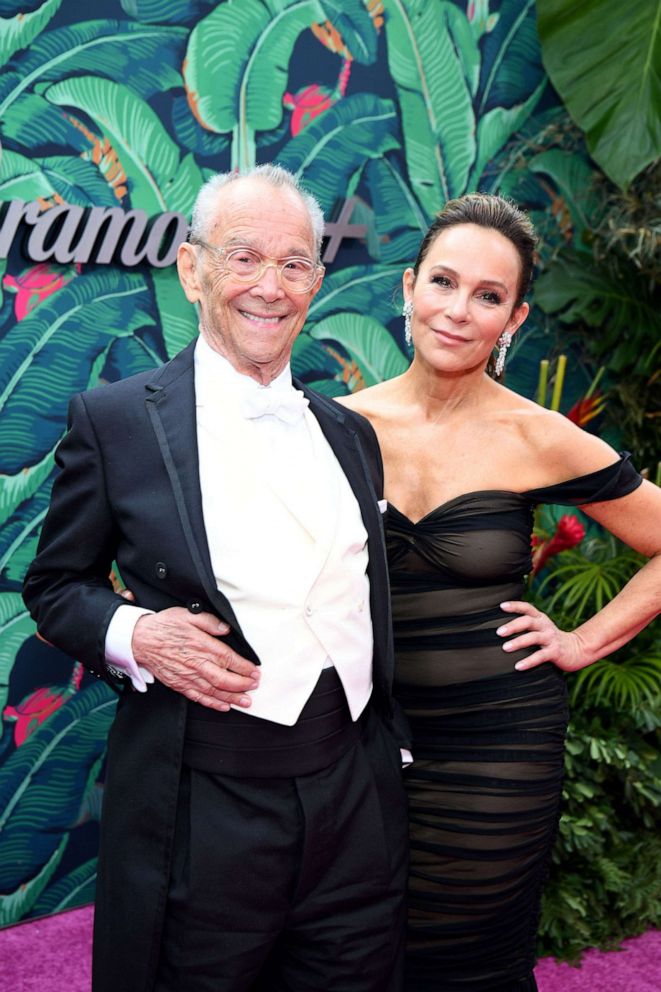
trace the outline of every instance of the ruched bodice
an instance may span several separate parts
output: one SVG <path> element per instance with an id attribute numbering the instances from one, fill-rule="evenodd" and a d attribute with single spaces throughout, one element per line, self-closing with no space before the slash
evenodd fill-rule
<path id="1" fill-rule="evenodd" d="M 445 579 L 448 585 L 471 585 L 518 578 L 530 569 L 530 531 L 532 523 L 532 510 L 530 502 L 520 494 L 495 491 L 481 491 L 459 496 L 437 507 L 416 523 L 412 522 L 394 506 L 388 508 L 388 555 L 392 576 L 424 572 L 433 573 L 435 582 Z M 427 566 L 424 570 L 410 558 L 416 554 Z"/>
<path id="2" fill-rule="evenodd" d="M 498 605 L 503 601 L 522 598 L 524 575 L 530 570 L 532 505 L 519 494 L 479 492 L 451 499 L 414 524 L 394 506 L 387 509 L 387 548 L 393 600 L 393 619 L 397 661 L 396 680 L 399 685 L 444 685 L 511 671 L 513 658 L 502 651 L 502 640 L 494 633 L 506 617 Z"/>
<path id="3" fill-rule="evenodd" d="M 620 498 L 642 482 L 625 453 L 618 462 L 601 470 L 551 487 L 520 493 L 498 490 L 475 491 L 451 498 L 414 523 L 391 504 L 387 510 L 386 535 L 392 595 L 396 661 L 395 690 L 412 726 L 415 763 L 405 774 L 411 819 L 411 869 L 407 992 L 532 992 L 536 987 L 533 975 L 534 943 L 542 885 L 557 824 L 567 715 L 564 679 L 551 663 L 525 672 L 514 671 L 514 663 L 534 651 L 505 652 L 496 630 L 509 616 L 500 609 L 500 602 L 524 599 L 525 577 L 530 571 L 533 515 L 536 503 L 582 504 Z"/>

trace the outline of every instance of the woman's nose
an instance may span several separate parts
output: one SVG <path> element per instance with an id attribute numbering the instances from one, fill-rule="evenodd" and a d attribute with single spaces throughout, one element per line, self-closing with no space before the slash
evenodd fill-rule
<path id="1" fill-rule="evenodd" d="M 456 321 L 463 321 L 467 319 L 468 315 L 469 303 L 467 294 L 457 291 L 452 296 L 448 303 L 448 312 L 451 318 Z"/>

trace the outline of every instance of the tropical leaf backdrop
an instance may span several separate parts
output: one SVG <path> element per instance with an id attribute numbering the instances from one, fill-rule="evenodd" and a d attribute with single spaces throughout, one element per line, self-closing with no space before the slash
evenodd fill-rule
<path id="1" fill-rule="evenodd" d="M 90 6 L 58 0 L 0 0 L 0 201 L 38 201 L 45 211 L 62 203 L 189 214 L 197 188 L 213 172 L 277 160 L 301 178 L 333 220 L 346 198 L 355 198 L 352 222 L 366 226 L 365 237 L 342 240 L 294 353 L 295 372 L 328 395 L 342 394 L 399 373 L 407 366 L 398 288 L 430 219 L 448 197 L 477 189 L 510 194 L 529 208 L 544 234 L 543 254 L 569 242 L 580 253 L 589 219 L 590 162 L 583 148 L 566 151 L 551 139 L 568 123 L 542 67 L 533 0 L 101 0 Z M 63 434 L 70 394 L 156 366 L 182 348 L 196 332 L 194 313 L 183 298 L 173 269 L 91 264 L 64 266 L 27 260 L 18 241 L 0 264 L 0 762 L 0 925 L 88 901 L 92 893 L 105 738 L 114 707 L 112 691 L 84 676 L 78 663 L 39 641 L 19 595 L 48 504 L 56 446 Z M 534 396 L 539 360 L 556 350 L 559 324 L 536 308 L 513 350 L 508 382 L 524 394 Z M 564 393 L 568 406 L 581 395 L 593 376 L 577 353 Z"/>

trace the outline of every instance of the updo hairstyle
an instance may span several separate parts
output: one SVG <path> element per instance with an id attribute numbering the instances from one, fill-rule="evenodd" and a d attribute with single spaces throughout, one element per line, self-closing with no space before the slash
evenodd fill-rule
<path id="1" fill-rule="evenodd" d="M 512 202 L 498 195 L 478 193 L 471 193 L 447 202 L 443 209 L 436 215 L 421 244 L 413 269 L 416 278 L 419 269 L 437 236 L 445 230 L 461 224 L 473 224 L 483 228 L 493 229 L 509 240 L 515 248 L 520 260 L 520 270 L 515 308 L 521 305 L 532 283 L 535 250 L 537 239 L 533 226 L 526 214 Z"/>

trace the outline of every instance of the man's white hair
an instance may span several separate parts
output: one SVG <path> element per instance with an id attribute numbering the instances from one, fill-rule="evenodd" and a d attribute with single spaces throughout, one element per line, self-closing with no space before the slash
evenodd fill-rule
<path id="1" fill-rule="evenodd" d="M 322 240 L 324 232 L 324 218 L 320 205 L 314 196 L 303 189 L 294 175 L 279 165 L 270 163 L 257 166 L 243 172 L 235 171 L 213 175 L 199 190 L 193 207 L 189 238 L 193 242 L 198 239 L 206 240 L 208 235 L 208 225 L 218 206 L 218 195 L 222 188 L 231 183 L 244 178 L 258 177 L 274 187 L 289 189 L 299 196 L 308 213 L 314 238 L 314 248 L 316 260 L 320 257 Z"/>

